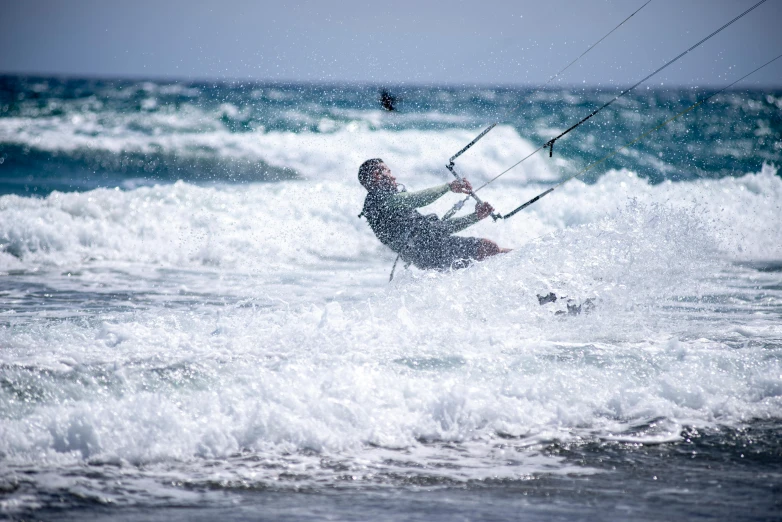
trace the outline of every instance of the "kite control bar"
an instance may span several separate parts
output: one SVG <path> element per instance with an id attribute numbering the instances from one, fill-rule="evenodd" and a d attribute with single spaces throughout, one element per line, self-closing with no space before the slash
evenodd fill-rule
<path id="1" fill-rule="evenodd" d="M 457 173 L 455 169 L 455 165 L 453 161 L 449 161 L 446 167 L 454 176 L 458 181 L 463 181 L 463 178 Z M 453 209 L 446 214 L 445 218 L 448 218 L 461 208 L 466 200 L 466 199 L 456 204 Z M 468 193 L 477 203 L 482 204 L 483 202 L 475 193 L 474 191 L 470 190 Z M 501 214 L 493 211 L 490 215 L 495 221 L 502 218 Z"/>

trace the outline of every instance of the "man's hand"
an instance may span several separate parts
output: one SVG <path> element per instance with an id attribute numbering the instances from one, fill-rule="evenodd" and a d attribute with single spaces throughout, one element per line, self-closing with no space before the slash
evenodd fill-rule
<path id="1" fill-rule="evenodd" d="M 472 192 L 472 187 L 469 181 L 465 179 L 457 180 L 450 183 L 449 186 L 451 191 L 457 193 L 463 193 L 467 194 Z"/>
<path id="2" fill-rule="evenodd" d="M 481 203 L 477 203 L 475 209 L 475 213 L 479 219 L 483 219 L 491 214 L 495 210 L 490 204 L 486 202 Z"/>

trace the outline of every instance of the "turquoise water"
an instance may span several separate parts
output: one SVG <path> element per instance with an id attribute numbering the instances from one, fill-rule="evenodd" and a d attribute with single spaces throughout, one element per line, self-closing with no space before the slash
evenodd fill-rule
<path id="1" fill-rule="evenodd" d="M 475 134 L 489 123 L 499 120 L 516 139 L 491 134 L 470 154 L 480 156 L 489 147 L 507 152 L 509 164 L 498 163 L 497 174 L 523 157 L 517 144 L 518 137 L 539 146 L 614 97 L 620 89 L 521 89 L 501 88 L 397 87 L 392 89 L 398 100 L 396 114 L 380 111 L 377 87 L 265 84 L 212 84 L 4 77 L 0 81 L 0 136 L 4 163 L 0 169 L 0 193 L 45 194 L 53 190 L 77 190 L 140 183 L 184 181 L 258 181 L 322 175 L 337 176 L 326 162 L 329 154 L 350 154 L 345 132 L 364 134 L 417 132 L 437 134 L 468 130 Z M 758 171 L 764 163 L 778 164 L 782 155 L 781 91 L 735 90 L 720 94 L 694 112 L 660 130 L 627 153 L 611 159 L 588 179 L 592 181 L 608 169 L 629 169 L 654 182 L 735 176 Z M 712 93 L 709 89 L 648 89 L 643 86 L 623 97 L 556 144 L 556 156 L 567 160 L 567 165 L 558 165 L 562 177 L 598 159 Z M 294 161 L 279 150 L 260 149 L 254 137 L 287 136 L 286 148 L 301 146 L 312 156 Z M 422 162 L 444 163 L 457 149 L 443 157 L 439 151 L 410 150 L 402 152 Z M 305 142 L 314 135 L 322 136 L 322 148 L 313 150 Z"/>
<path id="2" fill-rule="evenodd" d="M 355 177 L 363 160 L 381 156 L 410 190 L 449 181 L 446 161 L 493 120 L 501 124 L 458 160 L 458 167 L 475 185 L 491 179 L 615 95 L 612 90 L 386 86 L 399 100 L 397 113 L 380 110 L 378 86 L 232 84 L 0 77 L 0 511 L 13 519 L 259 519 L 498 520 L 716 518 L 767 521 L 780 513 L 782 379 L 782 90 L 728 91 L 505 222 L 482 221 L 464 233 L 492 239 L 514 251 L 452 274 L 399 268 L 391 285 L 387 278 L 395 256 L 377 241 L 359 214 L 365 194 Z M 556 143 L 553 159 L 539 152 L 480 193 L 504 213 L 713 92 L 699 89 L 642 89 L 623 98 Z M 551 292 L 597 303 L 592 314 L 563 319 L 554 304 L 539 306 L 535 295 Z M 458 198 L 449 194 L 426 210 L 442 215 Z"/>

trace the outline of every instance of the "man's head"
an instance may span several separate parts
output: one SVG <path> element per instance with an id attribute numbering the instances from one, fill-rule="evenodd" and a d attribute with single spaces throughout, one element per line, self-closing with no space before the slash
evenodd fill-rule
<path id="1" fill-rule="evenodd" d="M 376 158 L 365 161 L 360 167 L 358 175 L 359 182 L 370 192 L 380 189 L 395 190 L 397 186 L 396 182 L 396 178 L 391 175 L 391 171 L 380 158 Z"/>

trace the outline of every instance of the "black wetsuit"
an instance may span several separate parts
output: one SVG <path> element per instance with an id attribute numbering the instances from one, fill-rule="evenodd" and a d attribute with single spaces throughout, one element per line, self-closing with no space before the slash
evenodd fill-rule
<path id="1" fill-rule="evenodd" d="M 450 191 L 448 184 L 412 193 L 378 189 L 370 192 L 366 197 L 362 214 L 366 217 L 373 231 L 381 242 L 399 254 L 403 260 L 423 269 L 435 269 L 462 268 L 468 266 L 472 260 L 477 258 L 479 248 L 482 240 L 478 238 L 451 236 L 480 220 L 475 214 L 449 220 L 441 221 L 435 214 L 423 215 L 415 209 L 427 205 Z"/>

